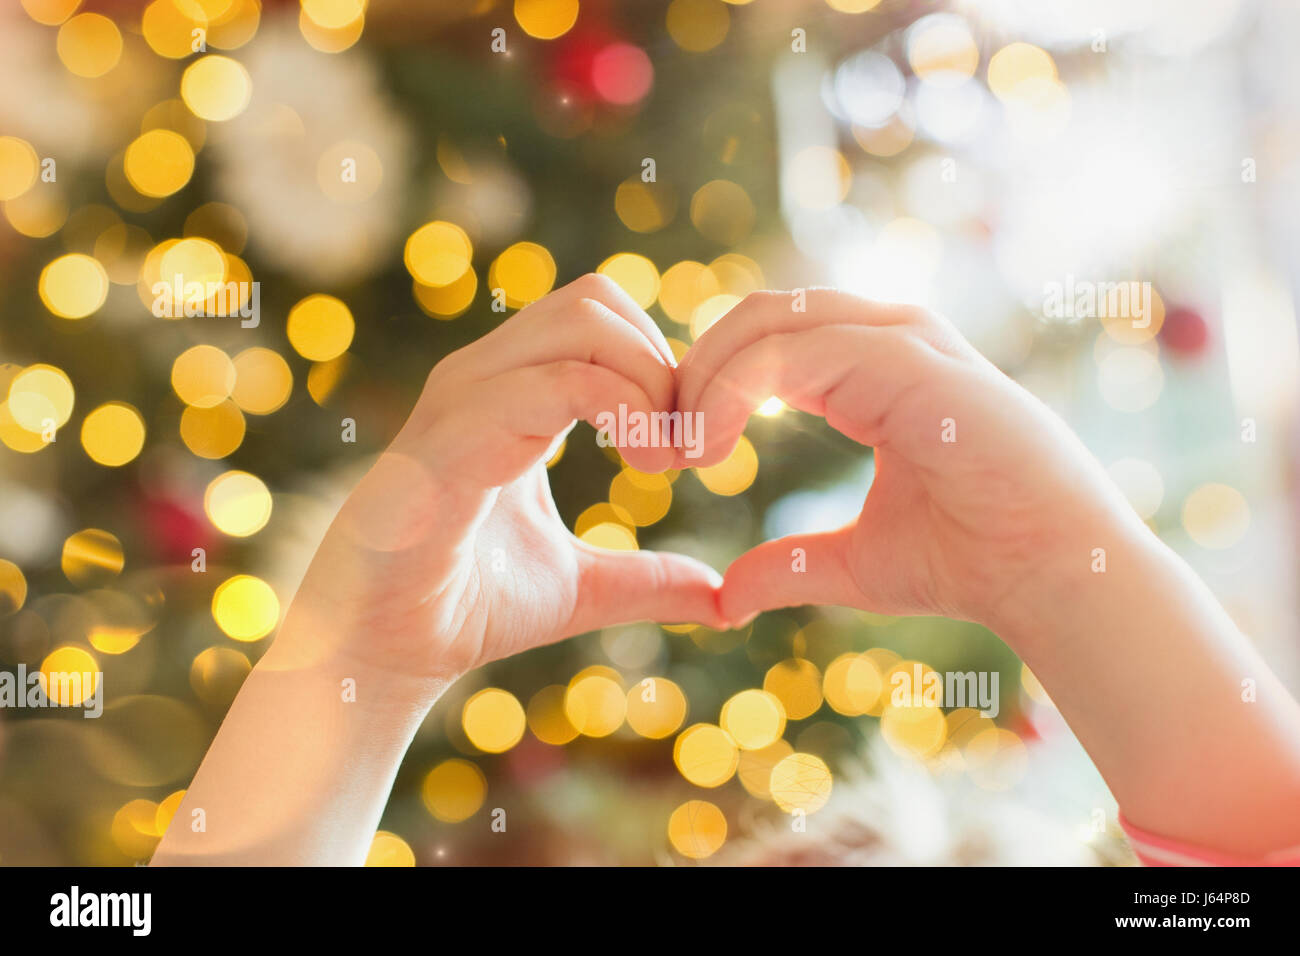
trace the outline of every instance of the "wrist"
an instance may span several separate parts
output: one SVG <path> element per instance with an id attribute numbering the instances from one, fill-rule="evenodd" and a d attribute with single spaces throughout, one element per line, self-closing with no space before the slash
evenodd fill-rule
<path id="1" fill-rule="evenodd" d="M 271 647 L 258 665 L 259 668 L 295 672 L 322 685 L 330 685 L 345 699 L 367 709 L 373 708 L 396 713 L 419 713 L 420 719 L 462 674 L 449 666 L 433 668 L 409 666 L 409 661 L 385 659 L 384 641 L 374 640 L 375 629 L 335 616 L 326 621 L 314 619 L 313 615 L 299 607 L 296 599 Z"/>
<path id="2" fill-rule="evenodd" d="M 1152 581 L 1168 574 L 1171 556 L 1157 537 L 1132 514 L 1102 509 L 1059 522 L 1051 545 L 981 623 L 996 633 L 1023 658 L 1033 656 L 1045 644 L 1097 631 L 1116 615 L 1122 616 L 1150 592 Z"/>

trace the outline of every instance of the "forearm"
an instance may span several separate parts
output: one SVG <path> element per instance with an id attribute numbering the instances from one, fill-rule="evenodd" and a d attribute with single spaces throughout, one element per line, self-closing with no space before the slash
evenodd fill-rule
<path id="1" fill-rule="evenodd" d="M 447 683 L 371 672 L 302 632 L 291 613 L 275 644 L 252 671 L 223 722 L 152 862 L 159 865 L 357 865 L 364 861 L 401 760 L 423 718 Z"/>
<path id="2" fill-rule="evenodd" d="M 1077 562 L 1053 569 L 1054 583 L 1041 589 L 1041 598 L 1015 610 L 999 630 L 1039 679 L 1104 776 L 1126 817 L 1139 827 L 1204 847 L 1251 856 L 1300 843 L 1300 708 L 1196 575 L 1143 527 L 1128 524 L 1105 531 L 1096 542 L 1078 541 Z M 1106 571 L 1093 571 L 1090 546 L 1106 547 Z"/>

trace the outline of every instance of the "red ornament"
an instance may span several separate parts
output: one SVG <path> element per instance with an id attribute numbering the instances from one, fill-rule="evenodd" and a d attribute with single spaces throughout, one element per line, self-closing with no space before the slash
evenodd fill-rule
<path id="1" fill-rule="evenodd" d="M 1209 337 L 1208 324 L 1199 313 L 1189 308 L 1175 307 L 1168 311 L 1159 334 L 1162 344 L 1175 354 L 1186 357 L 1196 356 L 1205 352 Z"/>

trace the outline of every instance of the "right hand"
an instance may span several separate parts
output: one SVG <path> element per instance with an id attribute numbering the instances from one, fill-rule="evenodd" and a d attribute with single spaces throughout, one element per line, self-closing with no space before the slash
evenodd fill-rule
<path id="1" fill-rule="evenodd" d="M 839 604 L 887 614 L 929 614 L 979 622 L 996 629 L 1051 590 L 1040 577 L 1067 579 L 1087 571 L 1093 544 L 1105 545 L 1107 531 L 1146 532 L 1100 465 L 1055 415 L 976 352 L 945 319 L 919 308 L 878 304 L 842 292 L 815 288 L 805 292 L 806 311 L 796 311 L 792 293 L 753 293 L 701 335 L 679 367 L 678 406 L 684 412 L 702 412 L 706 435 L 703 457 L 678 463 L 707 467 L 730 454 L 751 412 L 773 394 L 797 409 L 821 416 L 838 431 L 875 450 L 875 475 L 860 516 L 843 529 L 767 541 L 735 560 L 725 575 L 720 607 L 727 620 L 743 622 L 761 610 L 807 604 Z M 806 573 L 791 570 L 795 547 L 806 553 Z"/>

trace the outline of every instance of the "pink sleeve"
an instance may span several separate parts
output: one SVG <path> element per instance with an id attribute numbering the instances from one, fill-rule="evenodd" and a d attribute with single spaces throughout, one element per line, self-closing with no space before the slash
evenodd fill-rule
<path id="1" fill-rule="evenodd" d="M 1259 858 L 1246 858 L 1200 848 L 1186 844 L 1139 829 L 1130 823 L 1121 812 L 1119 821 L 1137 857 L 1145 866 L 1214 866 L 1221 867 L 1244 866 L 1300 866 L 1300 847 L 1276 851 Z"/>

